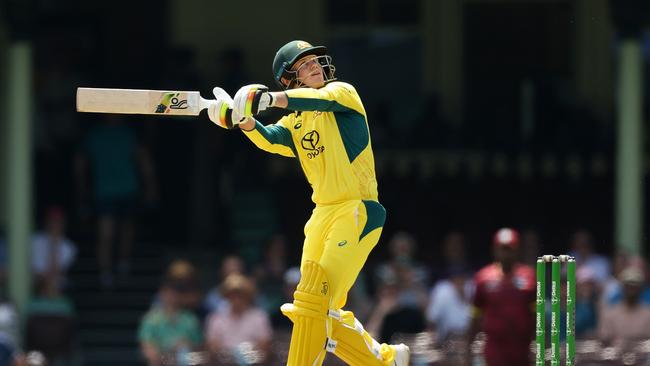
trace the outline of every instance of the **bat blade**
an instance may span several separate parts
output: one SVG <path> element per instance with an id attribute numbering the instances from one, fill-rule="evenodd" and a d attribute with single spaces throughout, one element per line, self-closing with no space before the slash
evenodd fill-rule
<path id="1" fill-rule="evenodd" d="M 196 116 L 209 105 L 210 101 L 203 99 L 198 91 L 174 91 L 127 89 L 89 88 L 79 87 L 77 91 L 77 111 L 81 112 L 160 115 L 189 115 Z"/>

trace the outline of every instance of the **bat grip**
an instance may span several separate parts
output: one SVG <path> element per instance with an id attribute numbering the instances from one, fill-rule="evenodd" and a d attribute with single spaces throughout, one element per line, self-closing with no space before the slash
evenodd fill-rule
<path id="1" fill-rule="evenodd" d="M 209 108 L 210 105 L 213 105 L 217 103 L 217 100 L 207 99 L 200 97 L 199 105 L 201 110 Z"/>

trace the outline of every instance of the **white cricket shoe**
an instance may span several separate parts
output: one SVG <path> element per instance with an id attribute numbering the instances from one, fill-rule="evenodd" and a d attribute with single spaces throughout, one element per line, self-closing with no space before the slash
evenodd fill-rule
<path id="1" fill-rule="evenodd" d="M 396 353 L 394 361 L 394 366 L 407 366 L 409 365 L 410 355 L 410 348 L 406 345 L 402 343 L 402 344 L 392 346 L 396 349 Z"/>

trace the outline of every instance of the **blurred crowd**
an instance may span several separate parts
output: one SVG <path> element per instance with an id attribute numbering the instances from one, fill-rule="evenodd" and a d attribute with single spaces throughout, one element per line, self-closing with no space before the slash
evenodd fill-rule
<path id="1" fill-rule="evenodd" d="M 416 239 L 407 232 L 398 232 L 389 239 L 391 257 L 363 273 L 352 291 L 348 305 L 367 325 L 367 329 L 381 342 L 394 342 L 402 339 L 412 342 L 414 365 L 443 364 L 495 364 L 530 364 L 531 351 L 530 344 L 534 335 L 535 276 L 531 261 L 522 257 L 528 242 L 515 229 L 502 229 L 495 234 L 492 243 L 494 262 L 477 269 L 467 259 L 468 248 L 462 232 L 451 232 L 443 239 L 443 265 L 432 267 L 418 261 Z M 177 260 L 170 264 L 150 310 L 142 319 L 138 333 L 143 354 L 149 365 L 184 364 L 244 365 L 251 364 L 282 364 L 287 351 L 291 323 L 278 312 L 280 304 L 292 301 L 292 294 L 300 278 L 300 270 L 286 262 L 286 244 L 279 235 L 271 240 L 263 262 L 248 269 L 236 254 L 224 258 L 214 287 L 204 292 L 199 285 L 197 269 L 187 260 Z M 572 237 L 570 253 L 577 261 L 576 333 L 579 346 L 578 357 L 621 361 L 619 357 L 644 345 L 650 340 L 650 290 L 645 262 L 642 258 L 619 253 L 611 259 L 593 252 L 593 238 L 587 230 L 577 230 Z"/>
<path id="2" fill-rule="evenodd" d="M 98 271 L 97 287 L 113 290 L 117 278 L 130 278 L 132 253 L 139 234 L 137 224 L 146 210 L 169 214 L 149 227 L 158 233 L 153 242 L 190 242 L 195 228 L 191 223 L 206 221 L 209 228 L 217 227 L 229 208 L 217 207 L 222 217 L 212 214 L 213 206 L 226 205 L 233 191 L 233 182 L 256 184 L 266 177 L 268 159 L 256 163 L 248 145 L 216 134 L 208 122 L 189 125 L 186 120 L 170 120 L 155 125 L 138 118 L 138 131 L 118 116 L 101 119 L 74 114 L 74 88 L 82 82 L 123 86 L 122 80 L 93 80 L 89 60 L 61 56 L 36 65 L 36 201 L 41 218 L 32 240 L 33 289 L 23 324 L 6 292 L 8 252 L 6 241 L 0 244 L 0 365 L 76 365 L 80 319 L 68 294 L 71 283 L 68 273 L 80 249 L 66 234 L 67 219 L 74 222 L 75 237 L 92 247 Z M 532 265 L 540 254 L 571 254 L 577 258 L 576 328 L 580 363 L 642 364 L 650 359 L 650 279 L 645 259 L 620 252 L 608 257 L 595 253 L 594 239 L 588 230 L 576 230 L 567 243 L 560 244 L 569 253 L 542 253 L 542 232 L 509 229 L 497 231 L 490 243 L 467 239 L 488 236 L 471 229 L 449 232 L 439 241 L 406 231 L 391 232 L 379 242 L 380 255 L 371 259 L 348 296 L 348 306 L 378 341 L 411 345 L 413 365 L 530 364 L 534 327 L 535 275 Z M 149 365 L 215 365 L 284 364 L 292 325 L 279 311 L 280 305 L 290 301 L 301 274 L 295 256 L 299 243 L 289 242 L 288 236 L 278 234 L 271 236 L 257 262 L 230 246 L 231 253 L 221 253 L 220 263 L 207 268 L 189 259 L 173 260 L 162 273 L 157 293 L 151 295 L 151 309 L 142 315 L 136 334 L 143 362 Z M 424 148 L 476 148 L 519 150 L 517 138 L 507 144 L 501 140 L 510 135 L 485 123 L 482 109 L 475 109 L 481 123 L 465 124 L 462 130 L 442 119 L 436 95 L 425 97 L 412 124 L 404 126 L 401 106 L 390 111 L 382 100 L 368 105 L 373 122 L 373 140 L 379 148 L 409 150 Z M 208 90 L 196 68 L 196 56 L 189 50 L 177 49 L 164 59 L 171 65 L 153 67 L 154 78 L 136 83 L 140 87 Z M 249 82 L 242 53 L 233 48 L 221 53 L 215 80 L 230 92 Z M 443 208 L 434 215 L 459 216 L 448 225 L 471 221 L 476 205 L 455 202 L 474 199 L 470 192 L 449 200 L 448 206 L 459 204 L 458 211 Z M 602 146 L 600 137 L 553 139 L 554 131 L 537 135 L 540 150 L 555 140 Z M 561 125 L 573 112 L 541 103 L 548 115 L 539 126 Z M 484 207 L 491 196 L 503 199 L 489 188 L 478 190 L 471 186 Z M 55 54 L 49 48 L 61 45 L 44 36 L 39 50 L 44 54 Z M 194 217 L 180 221 L 189 210 L 187 206 L 196 204 Z M 411 214 L 400 219 L 426 221 L 428 217 Z M 491 247 L 492 260 L 476 260 Z M 403 194 L 401 185 L 394 184 L 391 191 Z M 328 356 L 327 365 L 336 364 L 336 359 Z M 247 179 L 236 179 L 239 172 Z"/>
<path id="3" fill-rule="evenodd" d="M 534 331 L 535 274 L 533 266 L 541 246 L 538 234 L 529 230 L 522 232 L 509 228 L 497 230 L 490 242 L 469 245 L 463 232 L 450 231 L 435 248 L 441 254 L 434 265 L 419 260 L 422 251 L 413 235 L 403 231 L 395 232 L 385 241 L 389 254 L 382 261 L 370 262 L 351 291 L 347 306 L 367 325 L 366 329 L 381 342 L 407 342 L 412 346 L 412 365 L 466 365 L 489 364 L 527 365 L 531 363 Z M 298 263 L 291 263 L 287 238 L 279 233 L 270 237 L 259 262 L 249 264 L 236 252 L 223 256 L 216 268 L 203 268 L 186 259 L 173 259 L 161 276 L 158 291 L 152 295 L 150 308 L 142 317 L 136 332 L 143 361 L 151 366 L 170 365 L 281 365 L 285 360 L 291 333 L 291 322 L 279 312 L 280 304 L 292 301 L 292 294 L 301 278 Z M 611 258 L 594 252 L 594 239 L 588 230 L 580 229 L 573 233 L 566 247 L 577 262 L 576 278 L 577 288 L 575 316 L 578 360 L 583 364 L 604 364 L 608 359 L 611 364 L 643 364 L 650 358 L 650 287 L 646 260 L 619 251 Z M 0 365 L 75 365 L 75 334 L 78 330 L 74 305 L 65 294 L 70 281 L 66 274 L 76 257 L 77 247 L 66 235 L 66 215 L 60 207 L 51 207 L 45 211 L 42 230 L 32 236 L 33 295 L 27 308 L 26 325 L 20 326 L 16 311 L 3 292 L 0 308 Z M 491 246 L 492 262 L 472 263 L 468 252 L 479 247 Z M 6 246 L 0 244 L 2 281 L 6 281 Z M 217 274 L 206 287 L 202 270 Z M 561 305 L 565 307 L 566 289 L 563 285 Z M 107 285 L 100 271 L 99 285 Z M 327 364 L 339 364 L 331 356 Z M 561 326 L 565 326 L 566 316 L 562 313 Z M 545 304 L 550 315 L 549 300 Z M 19 338 L 23 347 L 17 348 Z"/>

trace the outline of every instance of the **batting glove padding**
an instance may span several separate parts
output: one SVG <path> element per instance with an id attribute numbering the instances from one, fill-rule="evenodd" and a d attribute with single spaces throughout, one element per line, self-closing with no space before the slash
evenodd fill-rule
<path id="1" fill-rule="evenodd" d="M 247 85 L 239 89 L 235 95 L 232 107 L 235 114 L 244 117 L 251 117 L 266 109 L 271 106 L 273 99 L 271 95 L 268 91 L 268 87 L 261 84 L 250 84 L 252 85 Z"/>
<path id="2" fill-rule="evenodd" d="M 237 124 L 239 120 L 233 118 L 233 111 L 231 107 L 233 102 L 231 97 L 222 89 L 216 86 L 213 90 L 216 99 L 213 104 L 212 102 L 208 109 L 208 115 L 211 121 L 223 128 L 232 129 Z"/>

